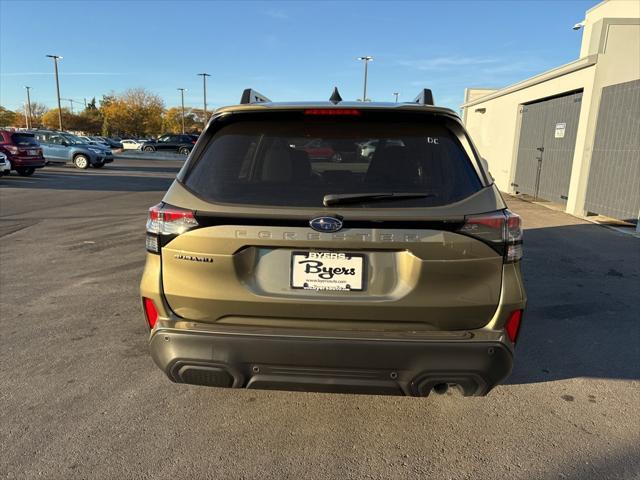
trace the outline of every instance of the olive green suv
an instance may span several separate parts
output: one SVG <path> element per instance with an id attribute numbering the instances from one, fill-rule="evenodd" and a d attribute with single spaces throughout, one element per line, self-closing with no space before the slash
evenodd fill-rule
<path id="1" fill-rule="evenodd" d="M 149 344 L 154 361 L 172 381 L 209 386 L 423 396 L 457 386 L 464 395 L 484 395 L 511 372 L 514 349 L 526 301 L 521 277 L 522 235 L 519 217 L 509 211 L 455 112 L 433 106 L 427 89 L 413 103 L 343 103 L 336 90 L 328 103 L 273 103 L 253 90 L 246 90 L 240 105 L 217 109 L 162 202 L 150 209 L 147 224 L 147 258 L 141 285 L 141 304 L 150 329 Z"/>

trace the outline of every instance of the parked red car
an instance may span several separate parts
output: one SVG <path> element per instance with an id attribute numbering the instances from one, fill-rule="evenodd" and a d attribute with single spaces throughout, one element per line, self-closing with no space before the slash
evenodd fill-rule
<path id="1" fill-rule="evenodd" d="M 320 139 L 315 139 L 301 146 L 300 149 L 304 150 L 309 155 L 309 159 L 313 161 L 316 160 L 329 160 L 339 162 L 339 155 L 328 143 L 324 142 Z"/>
<path id="2" fill-rule="evenodd" d="M 11 168 L 16 171 L 20 176 L 31 176 L 35 171 L 35 169 L 44 167 L 46 162 L 41 148 L 32 133 L 6 130 L 0 130 L 0 151 L 6 154 L 11 164 Z"/>

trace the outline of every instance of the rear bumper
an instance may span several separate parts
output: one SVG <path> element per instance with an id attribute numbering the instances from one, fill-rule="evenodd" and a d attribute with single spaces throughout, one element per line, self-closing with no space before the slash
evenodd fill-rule
<path id="1" fill-rule="evenodd" d="M 512 368 L 512 349 L 500 331 L 394 333 L 372 332 L 325 332 L 260 328 L 226 328 L 183 322 L 168 325 L 159 324 L 151 333 L 150 348 L 155 363 L 175 382 L 224 387 L 420 396 L 427 396 L 436 384 L 454 384 L 459 386 L 464 395 L 485 395 L 508 376 Z"/>
<path id="2" fill-rule="evenodd" d="M 46 162 L 44 157 L 31 158 L 17 157 L 13 156 L 10 160 L 12 169 L 21 168 L 42 168 L 45 166 Z"/>

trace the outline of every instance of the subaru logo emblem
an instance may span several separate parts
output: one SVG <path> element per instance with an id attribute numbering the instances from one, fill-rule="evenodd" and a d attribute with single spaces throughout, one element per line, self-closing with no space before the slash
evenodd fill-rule
<path id="1" fill-rule="evenodd" d="M 311 228 L 319 232 L 334 232 L 338 231 L 343 228 L 343 223 L 340 219 L 333 217 L 318 217 L 310 220 L 309 224 Z"/>

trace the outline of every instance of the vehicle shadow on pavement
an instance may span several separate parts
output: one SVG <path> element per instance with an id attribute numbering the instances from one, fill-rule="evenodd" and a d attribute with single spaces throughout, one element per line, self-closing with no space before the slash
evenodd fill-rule
<path id="1" fill-rule="evenodd" d="M 138 168 L 134 169 L 140 175 L 129 175 L 120 173 L 116 170 L 101 170 L 100 173 L 74 171 L 70 167 L 69 172 L 61 169 L 45 172 L 38 171 L 32 177 L 22 177 L 14 174 L 4 177 L 0 181 L 0 188 L 37 189 L 62 190 L 103 191 L 139 192 L 156 191 L 165 192 L 169 187 L 179 169 L 166 169 L 172 175 L 158 176 L 145 176 L 145 172 Z M 157 171 L 148 173 L 165 173 Z"/>
<path id="2" fill-rule="evenodd" d="M 518 343 L 514 370 L 507 384 L 524 384 L 580 377 L 623 379 L 640 379 L 640 327 L 637 301 L 640 290 L 640 240 L 594 224 L 579 224 L 526 230 L 522 267 L 528 302 Z"/>

